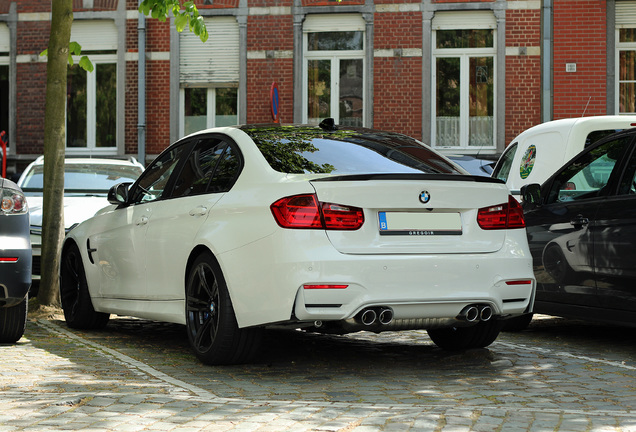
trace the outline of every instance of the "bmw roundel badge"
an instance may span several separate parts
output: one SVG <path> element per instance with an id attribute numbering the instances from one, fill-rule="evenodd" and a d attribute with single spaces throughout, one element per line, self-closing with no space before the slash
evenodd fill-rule
<path id="1" fill-rule="evenodd" d="M 430 193 L 427 191 L 422 191 L 420 194 L 419 199 L 423 204 L 427 204 L 430 200 Z"/>

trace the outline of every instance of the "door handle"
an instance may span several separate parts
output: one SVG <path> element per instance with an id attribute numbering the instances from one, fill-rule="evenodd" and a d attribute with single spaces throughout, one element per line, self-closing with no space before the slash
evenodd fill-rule
<path id="1" fill-rule="evenodd" d="M 207 207 L 201 206 L 199 206 L 195 208 L 190 210 L 189 213 L 190 216 L 202 216 L 206 214 L 208 210 Z"/>
<path id="2" fill-rule="evenodd" d="M 589 219 L 580 215 L 575 216 L 570 222 L 570 224 L 574 226 L 575 228 L 579 228 L 585 225 L 589 225 Z"/>
<path id="3" fill-rule="evenodd" d="M 136 221 L 136 225 L 139 226 L 140 226 L 144 225 L 148 223 L 148 217 L 146 216 L 142 216 Z"/>

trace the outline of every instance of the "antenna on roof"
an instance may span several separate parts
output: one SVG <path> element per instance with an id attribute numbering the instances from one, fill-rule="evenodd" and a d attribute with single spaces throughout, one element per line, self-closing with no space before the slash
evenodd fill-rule
<path id="1" fill-rule="evenodd" d="M 583 112 L 581 116 L 582 117 L 584 117 L 587 109 L 591 100 L 592 97 L 590 96 Z"/>

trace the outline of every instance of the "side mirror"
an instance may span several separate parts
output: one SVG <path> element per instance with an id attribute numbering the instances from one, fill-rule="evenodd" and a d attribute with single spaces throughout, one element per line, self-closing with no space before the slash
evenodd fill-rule
<path id="1" fill-rule="evenodd" d="M 128 196 L 129 188 L 132 183 L 127 183 L 122 183 L 112 186 L 108 192 L 107 199 L 109 203 L 115 205 L 120 205 L 128 203 Z"/>
<path id="2" fill-rule="evenodd" d="M 531 210 L 538 207 L 542 206 L 541 187 L 539 184 L 534 183 L 522 186 L 520 192 L 522 199 L 522 205 L 525 210 Z"/>

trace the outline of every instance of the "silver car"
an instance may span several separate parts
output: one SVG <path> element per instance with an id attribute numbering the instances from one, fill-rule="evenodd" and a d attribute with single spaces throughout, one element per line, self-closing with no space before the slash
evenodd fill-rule
<path id="1" fill-rule="evenodd" d="M 20 339 L 24 333 L 26 323 L 28 292 L 31 285 L 31 265 L 32 261 L 29 231 L 29 217 L 27 201 L 20 188 L 14 182 L 0 177 L 0 332 L 0 343 L 13 343 Z"/>

